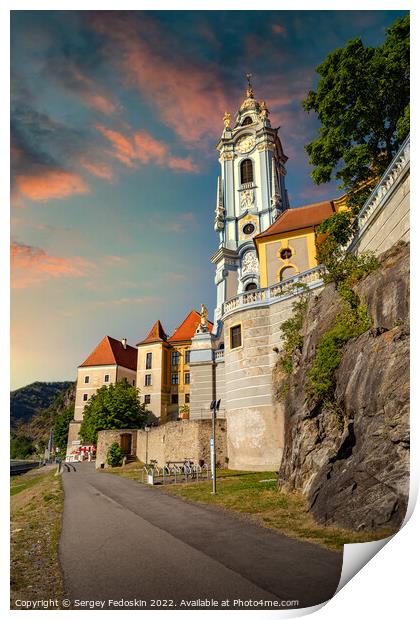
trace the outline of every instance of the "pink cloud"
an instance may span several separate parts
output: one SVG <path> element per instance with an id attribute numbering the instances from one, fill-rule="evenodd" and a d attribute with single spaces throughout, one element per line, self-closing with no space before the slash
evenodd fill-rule
<path id="1" fill-rule="evenodd" d="M 196 144 L 198 141 L 219 136 L 223 128 L 222 116 L 229 106 L 224 84 L 218 76 L 217 66 L 209 62 L 204 66 L 177 54 L 165 57 L 162 52 L 162 38 L 166 40 L 166 48 L 170 48 L 167 32 L 163 33 L 151 18 L 143 17 L 141 24 L 132 18 L 113 14 L 111 20 L 109 15 L 101 13 L 94 16 L 94 24 L 95 28 L 107 36 L 110 42 L 109 55 L 118 60 L 125 81 L 140 92 L 141 97 L 149 102 L 157 111 L 162 119 L 184 142 Z M 179 50 L 179 42 L 174 40 L 174 47 Z M 139 28 L 144 28 L 144 33 L 139 33 Z"/>
<path id="2" fill-rule="evenodd" d="M 68 59 L 65 60 L 64 73 L 62 67 L 59 63 L 56 72 L 50 72 L 50 76 L 55 76 L 59 84 L 84 103 L 88 107 L 100 112 L 106 116 L 114 115 L 118 110 L 118 106 L 106 92 L 104 88 L 99 86 L 94 80 L 86 75 L 73 63 Z"/>
<path id="3" fill-rule="evenodd" d="M 173 169 L 186 172 L 196 172 L 199 168 L 193 161 L 191 157 L 184 158 L 172 156 L 167 145 L 162 141 L 158 140 L 145 130 L 140 130 L 134 133 L 129 137 L 117 131 L 109 129 L 99 123 L 96 127 L 111 143 L 114 148 L 113 156 L 128 167 L 134 168 L 141 164 L 145 165 L 152 164 L 159 166 L 167 166 Z"/>
<path id="4" fill-rule="evenodd" d="M 113 169 L 110 165 L 104 162 L 100 162 L 90 161 L 83 157 L 80 162 L 83 168 L 92 175 L 108 181 L 112 181 L 114 177 Z"/>
<path id="5" fill-rule="evenodd" d="M 198 165 L 193 161 L 191 156 L 185 158 L 169 157 L 168 164 L 170 168 L 187 172 L 197 172 L 199 169 Z"/>
<path id="6" fill-rule="evenodd" d="M 52 199 L 61 199 L 72 195 L 89 193 L 90 189 L 87 183 L 79 174 L 63 170 L 52 169 L 44 171 L 39 174 L 18 175 L 15 179 L 15 189 L 16 197 L 22 196 L 33 201 L 44 201 Z"/>
<path id="7" fill-rule="evenodd" d="M 278 23 L 274 23 L 272 26 L 272 30 L 275 34 L 279 34 L 280 35 L 285 36 L 287 32 L 285 27 L 282 25 Z"/>
<path id="8" fill-rule="evenodd" d="M 167 216 L 163 216 L 160 214 L 155 214 L 152 219 L 153 223 L 161 230 L 173 233 L 181 233 L 189 231 L 197 225 L 196 215 L 192 212 L 179 213 L 174 219 Z"/>
<path id="9" fill-rule="evenodd" d="M 93 263 L 81 257 L 64 258 L 50 255 L 42 249 L 37 247 L 15 242 L 11 242 L 11 263 L 12 275 L 11 280 L 12 288 L 23 288 L 52 278 L 69 277 L 85 277 L 94 267 Z"/>

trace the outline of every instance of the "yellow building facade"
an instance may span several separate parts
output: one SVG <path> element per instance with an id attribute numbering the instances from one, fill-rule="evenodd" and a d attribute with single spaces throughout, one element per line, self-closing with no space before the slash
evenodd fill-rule
<path id="1" fill-rule="evenodd" d="M 254 237 L 254 242 L 258 256 L 260 275 L 260 288 L 265 288 L 294 276 L 317 266 L 316 247 L 316 227 L 335 213 L 345 209 L 345 197 L 336 200 L 326 201 L 284 211 L 268 229 Z"/>
<path id="2" fill-rule="evenodd" d="M 161 423 L 180 418 L 187 418 L 189 413 L 190 393 L 190 359 L 191 339 L 195 334 L 200 321 L 200 314 L 193 309 L 168 338 L 159 320 L 153 326 L 146 338 L 138 343 L 137 376 L 136 384 L 140 391 L 140 399 Z M 208 322 L 210 331 L 213 325 Z"/>

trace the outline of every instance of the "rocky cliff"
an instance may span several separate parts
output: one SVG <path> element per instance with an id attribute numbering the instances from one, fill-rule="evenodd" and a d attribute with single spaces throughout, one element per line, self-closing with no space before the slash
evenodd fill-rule
<path id="1" fill-rule="evenodd" d="M 289 490 L 298 489 L 307 496 L 310 509 L 317 521 L 358 530 L 371 530 L 386 527 L 397 528 L 403 520 L 407 506 L 409 477 L 409 246 L 400 242 L 380 257 L 380 267 L 354 286 L 354 290 L 367 305 L 374 327 L 345 345 L 340 363 L 335 373 L 335 392 L 333 405 L 308 397 L 305 387 L 319 341 L 324 333 L 332 327 L 343 303 L 332 284 L 327 285 L 321 293 L 311 298 L 302 328 L 303 350 L 296 352 L 287 395 L 284 400 L 285 418 L 285 447 L 279 474 L 279 487 Z M 280 401 L 285 378 L 278 363 L 273 371 L 276 396 Z"/>

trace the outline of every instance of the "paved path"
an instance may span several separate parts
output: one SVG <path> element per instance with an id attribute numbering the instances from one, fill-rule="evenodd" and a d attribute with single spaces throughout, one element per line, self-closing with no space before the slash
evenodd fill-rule
<path id="1" fill-rule="evenodd" d="M 228 607 L 233 607 L 234 600 L 263 601 L 266 609 L 280 601 L 298 600 L 300 607 L 312 606 L 331 598 L 338 584 L 341 571 L 342 555 L 311 544 L 294 540 L 212 507 L 191 504 L 161 491 L 115 475 L 95 472 L 93 463 L 78 463 L 74 470 L 63 472 L 65 499 L 62 532 L 60 542 L 60 555 L 67 591 L 71 600 L 98 601 L 97 605 L 107 609 L 117 608 L 110 601 L 125 601 L 124 608 L 136 605 L 151 608 L 154 601 L 167 601 L 176 608 L 188 608 L 188 601 L 211 600 L 220 602 L 229 599 Z"/>

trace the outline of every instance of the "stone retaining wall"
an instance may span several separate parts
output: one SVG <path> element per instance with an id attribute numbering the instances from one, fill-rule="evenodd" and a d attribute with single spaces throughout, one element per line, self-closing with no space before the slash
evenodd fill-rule
<path id="1" fill-rule="evenodd" d="M 205 420 L 183 420 L 167 423 L 157 427 L 151 427 L 149 431 L 134 429 L 105 430 L 98 433 L 96 467 L 100 468 L 102 464 L 107 468 L 106 459 L 107 452 L 112 443 L 116 442 L 120 444 L 122 434 L 132 434 L 132 452 L 142 463 L 154 461 L 161 467 L 168 461 L 182 461 L 190 458 L 196 465 L 203 461 L 210 466 L 210 440 L 212 429 L 212 423 L 210 419 Z M 226 467 L 227 462 L 226 433 L 227 425 L 226 420 L 221 419 L 216 421 L 216 461 L 219 466 Z"/>
<path id="2" fill-rule="evenodd" d="M 99 431 L 97 443 L 96 464 L 96 468 L 100 468 L 101 466 L 108 467 L 106 461 L 108 448 L 116 441 L 121 447 L 121 436 L 124 434 L 129 434 L 132 436 L 131 443 L 131 456 L 136 454 L 137 439 L 138 429 L 116 429 L 114 430 L 107 430 Z"/>
<path id="3" fill-rule="evenodd" d="M 212 424 L 211 420 L 181 420 L 174 422 L 169 422 L 157 427 L 152 427 L 149 431 L 139 430 L 137 440 L 137 458 L 142 462 L 146 462 L 146 451 L 149 464 L 153 460 L 157 461 L 158 466 L 163 466 L 168 461 L 182 461 L 189 458 L 197 465 L 201 460 L 210 466 L 210 441 Z M 220 466 L 226 467 L 226 429 L 227 425 L 225 420 L 217 420 L 216 427 L 216 461 Z"/>

